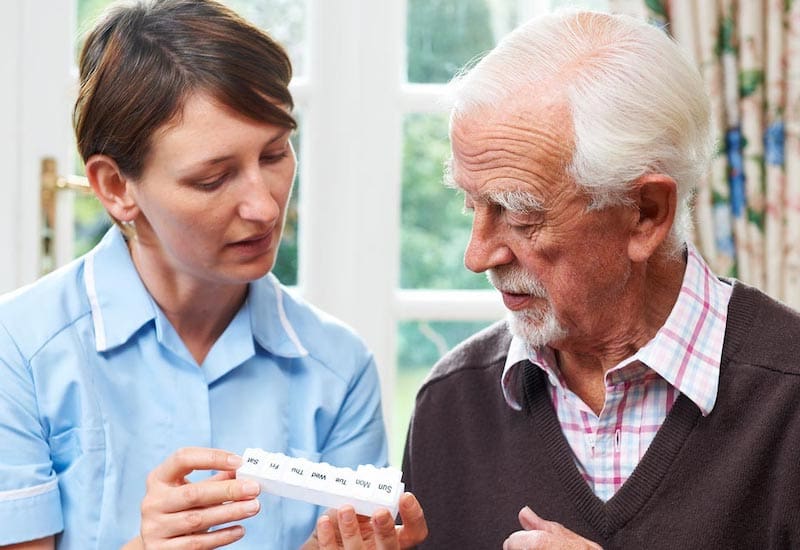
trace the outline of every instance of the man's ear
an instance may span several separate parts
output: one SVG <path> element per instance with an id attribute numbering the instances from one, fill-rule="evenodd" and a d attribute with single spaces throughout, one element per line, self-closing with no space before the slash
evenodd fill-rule
<path id="1" fill-rule="evenodd" d="M 123 175 L 115 161 L 107 155 L 97 154 L 92 156 L 85 162 L 85 173 L 95 194 L 112 217 L 119 221 L 132 221 L 138 216 L 139 211 L 130 189 L 132 183 Z"/>
<path id="2" fill-rule="evenodd" d="M 633 227 L 628 247 L 628 254 L 633 262 L 642 262 L 648 260 L 668 237 L 674 223 L 677 205 L 677 183 L 671 178 L 663 174 L 648 174 L 639 178 L 634 184 L 631 196 L 638 211 L 638 221 Z"/>

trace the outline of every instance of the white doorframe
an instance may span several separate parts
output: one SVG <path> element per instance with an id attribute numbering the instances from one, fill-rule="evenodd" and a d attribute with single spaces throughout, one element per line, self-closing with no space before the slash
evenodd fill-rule
<path id="1" fill-rule="evenodd" d="M 4 85 L 0 87 L 0 165 L 2 172 L 0 179 L 0 256 L 3 266 L 0 270 L 0 293 L 14 288 L 18 285 L 17 263 L 19 195 L 19 165 L 20 149 L 18 135 L 20 126 L 19 111 L 21 88 L 21 61 L 20 57 L 21 43 L 22 0 L 8 1 L 4 7 L 4 15 L 0 20 L 0 50 L 5 53 L 0 58 L 0 72 L 3 76 Z"/>
<path id="2" fill-rule="evenodd" d="M 72 34 L 74 11 L 72 2 L 41 0 L 9 0 L 4 3 L 4 16 L 0 25 L 0 45 L 4 50 L 2 73 L 11 77 L 0 92 L 0 119 L 9 123 L 0 125 L 0 157 L 6 176 L 0 184 L 3 199 L 0 208 L 0 252 L 8 261 L 0 279 L 0 291 L 6 291 L 34 281 L 39 274 L 40 244 L 39 180 L 41 159 L 46 156 L 55 157 L 62 170 L 71 170 L 72 133 L 70 119 L 72 99 Z"/>

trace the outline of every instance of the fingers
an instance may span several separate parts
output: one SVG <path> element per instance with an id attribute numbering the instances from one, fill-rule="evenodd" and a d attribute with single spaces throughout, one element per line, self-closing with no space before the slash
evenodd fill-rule
<path id="1" fill-rule="evenodd" d="M 338 550 L 338 546 L 336 534 L 336 530 L 331 519 L 328 515 L 324 514 L 318 518 L 316 530 L 316 539 L 319 550 Z"/>
<path id="2" fill-rule="evenodd" d="M 375 536 L 376 550 L 398 550 L 401 548 L 398 538 L 398 528 L 395 527 L 394 519 L 387 509 L 379 509 L 374 514 L 372 518 L 373 531 Z"/>
<path id="3" fill-rule="evenodd" d="M 241 457 L 223 450 L 202 448 L 183 448 L 172 454 L 148 476 L 146 493 L 141 505 L 141 537 L 146 546 L 164 548 L 214 548 L 229 544 L 243 536 L 243 529 L 235 525 L 208 532 L 211 528 L 248 518 L 259 512 L 260 504 L 256 497 L 260 492 L 260 485 L 255 481 L 235 478 L 235 468 L 241 464 Z M 195 470 L 219 470 L 203 482 L 189 483 L 185 476 Z"/>
<path id="4" fill-rule="evenodd" d="M 209 550 L 228 545 L 244 537 L 245 531 L 242 526 L 232 526 L 226 528 L 206 533 L 195 534 L 183 537 L 166 540 L 159 544 L 159 548 L 166 550 L 190 548 L 200 550 Z"/>
<path id="5" fill-rule="evenodd" d="M 260 509 L 260 502 L 256 499 L 255 499 L 181 511 L 176 513 L 156 515 L 151 521 L 143 522 L 141 528 L 142 535 L 145 540 L 153 540 L 154 538 L 167 539 L 189 534 L 202 533 L 215 526 L 248 518 L 258 513 Z"/>
<path id="6" fill-rule="evenodd" d="M 241 465 L 241 457 L 223 450 L 197 447 L 187 447 L 178 450 L 169 457 L 150 474 L 154 480 L 169 483 L 182 483 L 185 476 L 196 470 L 214 470 L 227 471 L 234 470 Z"/>
<path id="7" fill-rule="evenodd" d="M 367 548 L 378 550 L 398 550 L 402 548 L 409 548 L 418 544 L 427 536 L 428 531 L 422 508 L 412 493 L 405 493 L 400 499 L 400 515 L 403 522 L 402 526 L 396 526 L 393 517 L 387 509 L 378 509 L 371 518 L 356 515 L 352 506 L 344 506 L 337 510 L 329 510 L 318 519 L 315 537 L 308 543 L 307 548 L 315 547 L 321 550 L 361 550 Z"/>
<path id="8" fill-rule="evenodd" d="M 527 506 L 520 510 L 518 517 L 521 525 L 525 530 L 514 533 L 505 540 L 503 550 L 516 550 L 544 548 L 551 549 L 575 549 L 602 550 L 599 545 L 582 537 L 559 523 L 546 520 L 537 515 L 534 511 Z"/>
<path id="9" fill-rule="evenodd" d="M 231 479 L 236 479 L 236 471 L 232 470 L 230 471 L 221 471 L 217 472 L 208 478 L 208 480 L 213 481 L 219 481 Z"/>
<path id="10" fill-rule="evenodd" d="M 540 531 L 518 531 L 513 533 L 504 541 L 503 550 L 531 550 L 559 548 L 552 545 L 547 533 Z"/>
<path id="11" fill-rule="evenodd" d="M 357 516 L 354 510 L 351 506 L 345 506 L 338 510 L 338 526 L 342 541 L 345 550 L 359 550 L 363 548 L 363 539 L 361 535 L 361 528 L 358 521 Z"/>
<path id="12" fill-rule="evenodd" d="M 207 480 L 195 483 L 188 483 L 180 486 L 165 488 L 158 492 L 159 499 L 158 507 L 161 512 L 167 513 L 220 504 L 227 502 L 254 499 L 260 492 L 260 485 L 255 481 L 244 479 L 232 479 L 228 480 Z"/>
<path id="13" fill-rule="evenodd" d="M 402 525 L 398 530 L 398 542 L 400 548 L 409 548 L 417 545 L 427 537 L 428 533 L 427 525 L 422 507 L 414 495 L 409 491 L 400 496 L 399 508 Z"/>
<path id="14" fill-rule="evenodd" d="M 372 537 L 372 530 L 369 524 L 369 519 L 363 516 L 357 516 L 352 506 L 345 506 L 336 511 L 330 510 L 319 518 L 317 524 L 317 537 L 320 550 L 361 550 L 365 548 L 364 541 Z"/>
<path id="15" fill-rule="evenodd" d="M 539 517 L 530 507 L 526 506 L 519 511 L 518 518 L 521 526 L 526 530 L 542 530 L 547 531 L 550 527 L 551 523 Z"/>

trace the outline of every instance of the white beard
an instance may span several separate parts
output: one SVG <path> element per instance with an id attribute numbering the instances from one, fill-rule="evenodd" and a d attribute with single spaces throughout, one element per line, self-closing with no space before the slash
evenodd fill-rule
<path id="1" fill-rule="evenodd" d="M 529 348 L 539 348 L 566 337 L 567 331 L 559 323 L 552 309 L 549 305 L 545 311 L 532 311 L 528 310 L 518 311 L 508 311 L 507 318 L 510 332 L 515 336 L 523 340 Z"/>
<path id="2" fill-rule="evenodd" d="M 487 277 L 492 285 L 499 290 L 517 294 L 526 294 L 545 299 L 547 303 L 545 308 L 527 309 L 519 311 L 508 311 L 507 319 L 512 335 L 521 339 L 531 348 L 542 347 L 554 341 L 562 339 L 567 335 L 566 329 L 560 324 L 544 287 L 520 268 L 514 266 L 510 267 L 493 268 L 487 271 Z"/>

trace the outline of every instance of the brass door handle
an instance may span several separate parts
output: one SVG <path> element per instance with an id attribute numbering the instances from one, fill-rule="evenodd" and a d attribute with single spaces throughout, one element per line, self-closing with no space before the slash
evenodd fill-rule
<path id="1" fill-rule="evenodd" d="M 59 176 L 55 158 L 46 157 L 41 160 L 40 191 L 41 219 L 41 257 L 40 270 L 42 274 L 49 272 L 55 267 L 54 249 L 53 244 L 55 238 L 56 216 L 56 199 L 58 191 L 67 190 L 82 192 L 91 192 L 91 187 L 85 177 L 75 175 Z"/>

